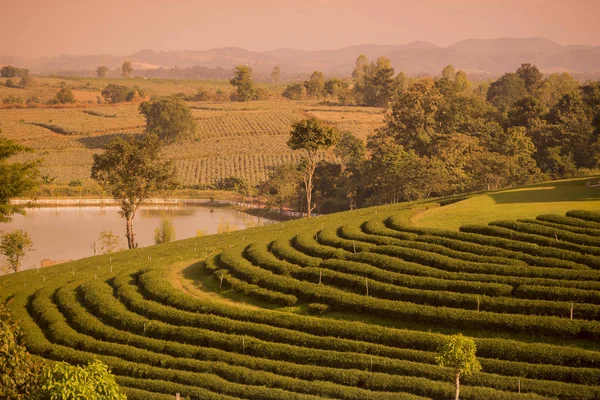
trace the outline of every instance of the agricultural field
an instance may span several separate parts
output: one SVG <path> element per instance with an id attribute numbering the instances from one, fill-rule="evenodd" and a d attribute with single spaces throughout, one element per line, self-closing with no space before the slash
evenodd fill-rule
<path id="1" fill-rule="evenodd" d="M 264 180 L 272 167 L 298 160 L 299 155 L 286 146 L 292 122 L 314 115 L 344 131 L 351 132 L 363 139 L 383 124 L 384 117 L 382 109 L 321 104 L 316 101 L 295 101 L 274 99 L 241 103 L 229 102 L 222 103 L 196 102 L 188 103 L 197 122 L 197 131 L 190 137 L 166 147 L 165 156 L 173 161 L 178 170 L 178 179 L 182 185 L 205 185 L 235 174 L 253 183 Z M 21 156 L 21 159 L 39 158 L 42 162 L 41 173 L 57 183 L 67 184 L 73 180 L 88 180 L 94 154 L 101 151 L 108 142 L 117 135 L 141 134 L 145 126 L 144 118 L 138 113 L 138 104 L 97 104 L 93 103 L 63 108 L 0 108 L 0 127 L 2 135 L 34 149 L 34 153 Z M 150 95 L 165 95 L 178 93 L 193 94 L 201 87 L 214 87 L 231 90 L 226 82 L 212 82 L 128 79 L 80 79 L 64 81 L 67 86 L 77 88 L 95 98 L 109 82 L 130 86 L 137 85 L 147 90 Z M 44 94 L 59 91 L 61 79 L 53 78 L 38 78 L 38 89 L 19 89 L 0 86 L 0 98 L 6 95 L 6 91 L 24 91 L 18 97 L 26 98 L 31 90 Z M 321 156 L 331 158 L 329 153 Z"/>
<path id="2" fill-rule="evenodd" d="M 435 353 L 448 334 L 462 333 L 475 339 L 482 372 L 461 379 L 461 399 L 600 399 L 600 211 L 578 210 L 520 218 L 506 217 L 488 224 L 467 224 L 456 230 L 420 227 L 410 223 L 416 215 L 435 209 L 441 219 L 456 199 L 440 199 L 369 208 L 194 239 L 89 258 L 48 268 L 0 277 L 0 301 L 6 300 L 23 329 L 28 350 L 41 358 L 81 363 L 97 358 L 108 364 L 130 399 L 171 399 L 175 393 L 195 399 L 442 399 L 454 397 L 453 371 L 436 365 Z M 589 201 L 598 201 L 598 195 L 588 194 Z M 508 191 L 488 194 L 514 196 Z"/>

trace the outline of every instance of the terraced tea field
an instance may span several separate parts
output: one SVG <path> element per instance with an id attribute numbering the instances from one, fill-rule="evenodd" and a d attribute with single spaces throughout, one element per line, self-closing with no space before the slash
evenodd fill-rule
<path id="1" fill-rule="evenodd" d="M 411 226 L 410 219 L 425 210 L 446 208 L 433 201 L 377 207 L 190 240 L 90 258 L 45 269 L 0 277 L 0 300 L 11 298 L 10 305 L 26 335 L 27 348 L 41 358 L 79 363 L 98 358 L 109 365 L 130 399 L 171 399 L 176 392 L 195 399 L 388 399 L 453 398 L 453 371 L 436 366 L 434 357 L 445 336 L 459 332 L 474 337 L 483 371 L 462 379 L 462 399 L 600 399 L 600 211 L 577 211 L 522 220 L 506 220 L 484 225 L 467 225 L 456 231 Z"/>
<path id="2" fill-rule="evenodd" d="M 272 167 L 298 160 L 298 154 L 290 150 L 286 145 L 292 123 L 308 116 L 316 116 L 339 128 L 364 138 L 384 123 L 382 109 L 322 105 L 314 101 L 269 100 L 243 103 L 189 103 L 197 123 L 197 129 L 193 136 L 167 147 L 164 154 L 178 166 L 178 180 L 185 185 L 209 184 L 233 174 L 254 183 L 264 180 Z M 76 107 L 56 108 L 0 109 L 0 127 L 3 135 L 35 149 L 34 153 L 19 157 L 23 159 L 37 158 L 43 161 L 41 173 L 64 184 L 74 180 L 88 180 L 94 154 L 101 151 L 111 139 L 118 135 L 141 134 L 145 126 L 144 118 L 139 114 L 137 104 L 100 105 L 89 104 Z M 193 93 L 200 87 L 214 84 L 210 82 L 143 80 L 139 79 L 109 80 L 92 79 L 88 83 L 84 79 L 68 80 L 66 84 L 99 95 L 105 84 L 114 83 L 132 86 L 136 84 L 146 89 L 151 94 Z M 36 89 L 41 93 L 51 89 L 58 91 L 59 81 L 44 77 Z M 25 97 L 30 89 L 6 88 L 0 85 L 0 99 L 5 91 L 24 91 L 18 96 Z M 329 159 L 333 155 L 321 154 Z"/>

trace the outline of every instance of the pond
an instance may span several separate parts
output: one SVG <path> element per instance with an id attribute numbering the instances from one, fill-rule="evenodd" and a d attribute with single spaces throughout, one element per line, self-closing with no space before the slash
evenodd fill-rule
<path id="1" fill-rule="evenodd" d="M 32 237 L 33 249 L 28 252 L 21 266 L 22 270 L 40 267 L 42 260 L 74 260 L 94 255 L 94 242 L 97 254 L 101 254 L 99 239 L 102 230 L 111 231 L 120 237 L 123 249 L 127 246 L 125 236 L 125 220 L 118 215 L 118 206 L 59 206 L 29 209 L 26 216 L 14 215 L 12 223 L 0 224 L 0 230 L 5 232 L 15 229 L 22 229 Z M 135 238 L 140 247 L 154 245 L 154 232 L 163 217 L 172 219 L 178 240 L 193 237 L 199 233 L 205 235 L 237 230 L 272 223 L 269 219 L 252 216 L 246 213 L 226 208 L 210 208 L 205 206 L 185 205 L 143 205 L 134 219 Z M 2 256 L 0 256 L 0 275 L 3 268 L 7 264 Z"/>

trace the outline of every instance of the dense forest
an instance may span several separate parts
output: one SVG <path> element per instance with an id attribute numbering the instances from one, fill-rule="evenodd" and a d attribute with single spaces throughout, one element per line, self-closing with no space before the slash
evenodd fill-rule
<path id="1" fill-rule="evenodd" d="M 506 73 L 495 81 L 472 84 L 463 71 L 455 71 L 451 65 L 444 68 L 440 78 L 406 78 L 403 73 L 396 74 L 389 61 L 382 57 L 372 63 L 360 55 L 350 81 L 326 80 L 317 72 L 299 89 L 297 84 L 290 84 L 285 91 L 303 93 L 330 99 L 334 96 L 343 103 L 387 108 L 385 126 L 369 136 L 366 144 L 346 132 L 334 150 L 338 162 L 321 162 L 316 171 L 315 194 L 318 212 L 331 212 L 358 207 L 520 185 L 545 180 L 587 175 L 599 167 L 600 159 L 600 82 L 579 83 L 567 73 L 544 76 L 535 65 L 523 64 L 515 73 Z M 274 173 L 271 192 L 277 192 L 277 182 L 282 182 L 281 175 L 289 174 L 289 168 L 282 168 Z"/>

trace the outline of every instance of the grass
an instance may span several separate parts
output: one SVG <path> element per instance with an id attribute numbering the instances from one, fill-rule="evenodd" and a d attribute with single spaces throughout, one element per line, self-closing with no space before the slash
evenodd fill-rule
<path id="1" fill-rule="evenodd" d="M 482 313 L 474 312 L 468 302 L 475 297 L 454 291 L 417 290 L 418 296 L 431 296 L 435 299 L 464 298 L 468 303 L 435 309 L 441 315 L 452 309 L 474 319 L 462 326 L 423 319 L 417 312 L 410 317 L 393 315 L 414 307 L 430 307 L 417 296 L 384 313 L 378 307 L 367 313 L 353 308 L 385 301 L 385 294 L 416 288 L 385 284 L 385 278 L 406 279 L 380 267 L 370 279 L 371 293 L 364 297 L 364 287 L 347 285 L 357 279 L 361 286 L 365 275 L 336 272 L 316 255 L 336 248 L 341 262 L 362 255 L 375 255 L 364 240 L 382 242 L 384 248 L 409 251 L 411 244 L 427 245 L 426 239 L 440 233 L 431 231 L 422 236 L 407 224 L 416 217 L 436 211 L 439 219 L 470 200 L 488 197 L 497 199 L 489 207 L 479 204 L 481 218 L 489 218 L 483 206 L 505 219 L 512 215 L 495 211 L 496 204 L 570 204 L 572 208 L 595 208 L 598 199 L 579 187 L 583 180 L 569 180 L 479 195 L 457 203 L 442 206 L 435 200 L 362 209 L 306 220 L 297 220 L 218 235 L 213 235 L 84 259 L 47 268 L 0 277 L 0 301 L 11 299 L 10 307 L 24 330 L 28 350 L 47 359 L 84 362 L 92 357 L 106 361 L 133 400 L 149 395 L 135 391 L 140 387 L 154 393 L 172 394 L 173 384 L 183 396 L 194 396 L 199 387 L 212 392 L 214 398 L 227 394 L 234 397 L 255 399 L 342 398 L 448 398 L 452 393 L 451 373 L 433 364 L 436 346 L 448 335 L 460 332 L 475 337 L 484 371 L 464 380 L 464 399 L 503 399 L 516 397 L 514 381 L 520 376 L 525 398 L 553 397 L 591 399 L 600 395 L 599 342 L 560 331 L 574 324 L 585 324 L 590 330 L 599 323 L 596 319 L 583 319 L 578 312 L 594 312 L 596 303 L 576 302 L 574 322 L 564 317 L 548 328 L 560 334 L 535 334 L 531 329 L 556 317 L 544 317 L 555 308 L 568 313 L 568 301 L 539 301 L 511 296 L 522 283 L 554 284 L 545 292 L 550 298 L 564 290 L 600 287 L 598 280 L 531 280 L 530 272 L 546 270 L 531 261 L 528 266 L 515 259 L 518 276 L 487 273 L 473 274 L 457 271 L 436 282 L 436 274 L 445 273 L 444 266 L 415 260 L 405 265 L 402 258 L 391 258 L 386 268 L 426 268 L 432 274 L 429 278 L 404 272 L 409 280 L 446 285 L 445 280 L 459 282 L 477 290 L 493 283 L 510 295 L 482 296 Z M 293 239 L 300 236 L 316 267 L 298 266 L 289 255 L 274 256 L 266 246 L 261 247 L 270 261 L 251 261 L 243 250 L 250 244 L 283 241 L 295 247 L 297 261 L 301 250 Z M 494 300 L 501 305 L 522 302 L 522 311 L 491 314 L 498 320 L 529 318 L 529 329 L 493 328 L 485 306 Z M 472 269 L 505 268 L 493 262 L 466 263 L 461 259 L 485 258 L 482 246 L 447 257 L 447 265 L 458 263 Z M 556 256 L 561 248 L 515 241 L 514 245 L 528 251 Z M 276 293 L 297 296 L 296 304 L 280 305 L 265 299 Z M 580 264 L 576 270 L 567 269 L 572 263 L 554 273 L 593 275 L 598 272 Z M 331 309 L 320 316 L 312 315 L 309 303 L 324 303 Z M 239 291 L 226 284 L 220 289 L 220 276 L 235 277 L 240 282 Z M 287 291 L 272 277 L 285 278 L 299 289 Z M 337 305 L 349 296 L 360 299 L 353 307 Z M 334 234 L 335 245 L 315 233 L 326 230 Z M 360 237 L 348 238 L 341 227 L 355 228 Z M 240 275 L 248 265 L 262 272 L 245 277 Z M 285 267 L 288 275 L 269 273 L 275 266 Z M 540 315 L 527 316 L 529 308 L 541 306 Z M 361 228 L 366 221 L 375 221 L 368 234 Z M 323 285 L 310 285 L 323 273 Z M 353 255 L 354 244 L 366 248 Z M 578 256 L 572 252 L 562 252 L 566 259 Z M 388 235 L 411 237 L 399 241 Z M 548 193 L 543 203 L 538 194 Z M 374 271 L 374 263 L 363 271 Z M 537 215 L 552 209 L 538 209 Z M 314 291 L 310 298 L 304 288 Z"/>
<path id="2" fill-rule="evenodd" d="M 571 209 L 600 210 L 600 188 L 586 188 L 586 181 L 596 181 L 599 177 L 588 177 L 583 178 L 547 182 L 520 188 L 505 190 L 474 196 L 443 207 L 426 210 L 414 216 L 411 220 L 413 226 L 457 230 L 461 225 L 480 224 L 485 224 L 496 220 L 533 218 L 541 214 L 563 214 Z"/>

